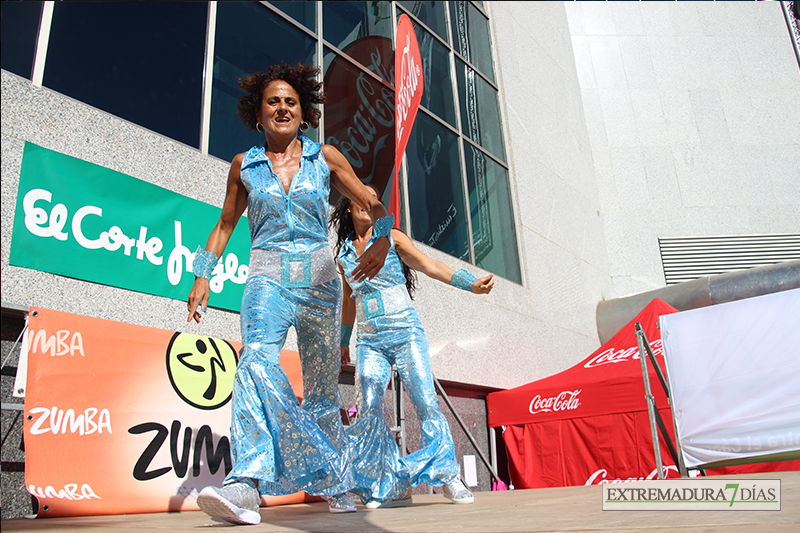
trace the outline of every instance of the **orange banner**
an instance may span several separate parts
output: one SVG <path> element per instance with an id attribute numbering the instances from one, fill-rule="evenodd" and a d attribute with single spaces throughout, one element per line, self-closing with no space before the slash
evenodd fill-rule
<path id="1" fill-rule="evenodd" d="M 220 485 L 231 467 L 229 435 L 232 386 L 241 343 L 184 333 L 132 325 L 39 308 L 30 308 L 23 350 L 27 350 L 28 368 L 25 414 L 26 486 L 39 501 L 39 516 L 73 516 L 197 510 L 195 496 L 206 485 Z M 280 361 L 299 399 L 302 395 L 301 368 L 297 352 L 284 350 Z M 262 498 L 262 506 L 320 500 L 301 493 L 288 496 Z"/>

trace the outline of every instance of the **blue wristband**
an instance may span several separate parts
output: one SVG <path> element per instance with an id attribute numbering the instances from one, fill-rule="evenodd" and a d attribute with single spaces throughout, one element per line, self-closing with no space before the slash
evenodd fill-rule
<path id="1" fill-rule="evenodd" d="M 390 214 L 380 218 L 374 223 L 373 235 L 378 238 L 389 236 L 392 229 L 395 221 L 394 214 Z"/>
<path id="2" fill-rule="evenodd" d="M 353 329 L 353 326 L 342 323 L 341 326 L 341 334 L 340 347 L 349 347 L 352 333 Z"/>
<path id="3" fill-rule="evenodd" d="M 454 272 L 449 283 L 453 286 L 462 289 L 466 291 L 471 292 L 471 285 L 477 278 L 465 270 L 460 268 L 458 271 Z"/>
<path id="4" fill-rule="evenodd" d="M 198 246 L 193 263 L 193 274 L 199 278 L 209 279 L 219 260 L 215 253 L 210 251 L 204 250 Z"/>

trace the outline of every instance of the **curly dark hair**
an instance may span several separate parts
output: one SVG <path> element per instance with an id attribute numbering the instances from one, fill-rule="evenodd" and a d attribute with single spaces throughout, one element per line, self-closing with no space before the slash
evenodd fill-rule
<path id="1" fill-rule="evenodd" d="M 329 227 L 335 230 L 336 236 L 335 255 L 338 256 L 340 249 L 349 236 L 354 232 L 354 226 L 350 215 L 348 212 L 351 202 L 346 196 L 342 196 L 334 208 L 329 218 Z M 405 285 L 411 299 L 413 299 L 413 295 L 416 290 L 417 286 L 416 272 L 407 265 L 400 258 L 400 262 L 406 281 Z"/>
<path id="2" fill-rule="evenodd" d="M 326 96 L 322 88 L 322 83 L 317 80 L 320 71 L 319 67 L 299 63 L 294 67 L 284 64 L 270 66 L 266 72 L 257 72 L 239 79 L 239 87 L 249 94 L 240 97 L 237 112 L 240 119 L 249 130 L 256 130 L 257 114 L 261 107 L 264 90 L 273 81 L 282 80 L 288 83 L 299 95 L 303 120 L 309 123 L 311 127 L 318 128 L 321 111 L 315 106 L 326 102 Z"/>

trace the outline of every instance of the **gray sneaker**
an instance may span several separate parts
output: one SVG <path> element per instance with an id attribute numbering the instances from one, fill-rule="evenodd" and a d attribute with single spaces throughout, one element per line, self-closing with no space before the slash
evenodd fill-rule
<path id="1" fill-rule="evenodd" d="M 356 506 L 351 496 L 346 493 L 341 493 L 327 498 L 326 499 L 329 505 L 329 511 L 332 513 L 344 513 L 355 512 L 357 511 Z"/>
<path id="2" fill-rule="evenodd" d="M 443 485 L 443 493 L 446 498 L 450 499 L 453 503 L 460 504 L 470 504 L 474 502 L 474 497 L 470 490 L 463 483 L 459 477 Z"/>
<path id="3" fill-rule="evenodd" d="M 214 520 L 236 524 L 254 525 L 260 523 L 261 519 L 259 512 L 260 496 L 257 490 L 248 484 L 239 482 L 228 485 L 221 488 L 211 487 L 206 487 L 198 494 L 197 503 L 200 508 Z"/>
<path id="4" fill-rule="evenodd" d="M 412 497 L 411 488 L 409 487 L 399 498 L 387 500 L 370 499 L 364 506 L 368 509 L 379 509 L 403 507 L 412 505 Z"/>

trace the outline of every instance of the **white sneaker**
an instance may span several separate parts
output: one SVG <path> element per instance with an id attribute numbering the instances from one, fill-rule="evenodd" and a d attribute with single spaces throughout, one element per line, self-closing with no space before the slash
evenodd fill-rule
<path id="1" fill-rule="evenodd" d="M 376 509 L 395 508 L 408 506 L 412 505 L 412 499 L 411 490 L 409 487 L 399 498 L 386 500 L 381 500 L 373 499 L 368 501 L 364 506 L 368 509 Z"/>
<path id="2" fill-rule="evenodd" d="M 329 511 L 332 513 L 343 513 L 356 512 L 357 510 L 354 502 L 351 496 L 346 493 L 342 493 L 326 498 L 329 505 Z"/>
<path id="3" fill-rule="evenodd" d="M 443 485 L 443 493 L 446 498 L 450 499 L 453 503 L 460 504 L 470 504 L 474 502 L 474 497 L 472 493 L 464 484 L 459 477 Z"/>
<path id="4" fill-rule="evenodd" d="M 222 488 L 206 487 L 198 494 L 197 503 L 200 508 L 214 520 L 236 524 L 255 525 L 260 523 L 261 517 L 259 513 L 260 495 L 255 488 L 245 483 L 233 483 Z"/>

